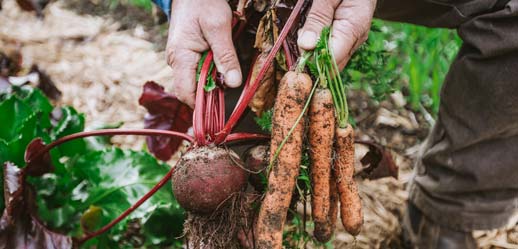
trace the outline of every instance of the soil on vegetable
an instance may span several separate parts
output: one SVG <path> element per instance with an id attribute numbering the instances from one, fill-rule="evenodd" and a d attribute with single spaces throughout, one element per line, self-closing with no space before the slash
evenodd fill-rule
<path id="1" fill-rule="evenodd" d="M 240 245 L 244 243 L 249 243 L 247 238 L 245 238 L 239 234 L 247 234 L 251 231 L 253 222 L 253 204 L 260 199 L 261 196 L 239 192 L 232 195 L 225 201 L 225 205 L 221 206 L 213 212 L 206 214 L 187 212 L 187 217 L 184 223 L 184 234 L 189 248 L 224 248 L 235 249 L 242 248 Z"/>
<path id="2" fill-rule="evenodd" d="M 172 177 L 173 191 L 181 206 L 190 211 L 204 214 L 211 213 L 222 205 L 232 195 L 241 191 L 246 185 L 248 177 L 248 173 L 237 164 L 244 164 L 233 151 L 217 147 L 212 148 L 204 147 L 199 147 L 190 150 L 184 154 L 177 165 Z"/>

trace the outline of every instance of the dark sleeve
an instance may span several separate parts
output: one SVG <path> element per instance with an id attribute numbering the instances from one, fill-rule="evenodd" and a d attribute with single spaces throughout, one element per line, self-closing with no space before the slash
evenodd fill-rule
<path id="1" fill-rule="evenodd" d="M 167 16 L 169 20 L 170 18 L 171 6 L 172 0 L 152 0 Z"/>

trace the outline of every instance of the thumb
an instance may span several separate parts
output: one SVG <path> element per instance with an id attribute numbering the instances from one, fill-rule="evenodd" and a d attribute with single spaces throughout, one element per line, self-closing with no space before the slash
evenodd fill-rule
<path id="1" fill-rule="evenodd" d="M 209 19 L 206 19 L 201 23 L 203 32 L 206 40 L 214 54 L 214 61 L 219 72 L 223 73 L 226 85 L 233 88 L 238 87 L 241 85 L 242 78 L 240 66 L 232 40 L 232 26 L 231 28 L 232 13 L 230 7 L 226 4 L 221 6 L 221 9 L 217 10 L 213 9 Z"/>
<path id="2" fill-rule="evenodd" d="M 341 1 L 337 0 L 314 0 L 302 30 L 301 34 L 297 40 L 298 46 L 305 50 L 310 50 L 314 49 L 319 36 L 323 28 L 327 26 L 330 26 L 334 18 L 334 14 L 335 10 Z"/>

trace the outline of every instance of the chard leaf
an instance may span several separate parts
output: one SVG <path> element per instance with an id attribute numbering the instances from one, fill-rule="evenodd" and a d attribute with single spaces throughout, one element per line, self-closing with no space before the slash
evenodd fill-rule
<path id="1" fill-rule="evenodd" d="M 2 122 L 0 122 L 0 138 L 6 141 L 10 141 L 14 139 L 19 133 L 18 132 L 20 128 L 27 119 L 32 115 L 35 115 L 31 107 L 15 96 L 11 95 L 5 100 L 0 103 L 0 112 L 2 115 Z"/>
<path id="2" fill-rule="evenodd" d="M 64 136 L 83 131 L 85 119 L 83 114 L 79 114 L 75 109 L 69 106 L 64 106 L 66 107 L 56 108 L 52 113 L 52 117 L 54 125 L 50 133 L 50 138 L 54 140 Z M 58 148 L 62 155 L 63 156 L 72 156 L 77 154 L 84 153 L 86 145 L 84 139 L 77 139 L 79 140 L 74 140 L 60 146 Z"/>
<path id="3" fill-rule="evenodd" d="M 39 219 L 36 213 L 34 192 L 28 187 L 25 180 L 31 167 L 19 168 L 15 165 L 11 163 L 5 163 L 3 169 L 5 177 L 4 182 L 5 193 L 7 196 L 5 203 L 6 207 L 0 220 L 0 244 L 5 248 L 37 248 L 60 249 L 73 248 L 73 242 L 71 237 L 52 231 L 43 224 Z M 40 165 L 34 165 L 32 167 L 37 167 Z"/>
<path id="4" fill-rule="evenodd" d="M 90 152 L 65 163 L 66 172 L 49 177 L 35 183 L 36 187 L 52 185 L 56 186 L 50 195 L 42 193 L 40 203 L 42 219 L 61 230 L 68 230 L 75 235 L 81 235 L 86 231 L 105 225 L 123 212 L 150 190 L 169 170 L 169 166 L 160 163 L 148 153 L 112 148 Z M 130 238 L 136 236 L 143 236 L 143 245 L 152 246 L 173 243 L 175 238 L 182 234 L 183 211 L 174 198 L 170 187 L 165 187 L 160 190 L 125 220 L 119 223 L 105 234 L 88 242 L 84 247 L 93 246 L 102 247 L 103 245 L 130 248 L 140 245 Z M 137 222 L 139 228 L 134 230 L 131 236 L 122 236 L 127 233 L 133 222 Z M 72 177 L 63 182 L 59 179 L 67 174 Z M 91 212 L 92 206 L 96 207 L 95 216 Z M 61 217 L 57 221 L 54 217 Z M 154 227 L 159 225 L 160 229 Z"/>

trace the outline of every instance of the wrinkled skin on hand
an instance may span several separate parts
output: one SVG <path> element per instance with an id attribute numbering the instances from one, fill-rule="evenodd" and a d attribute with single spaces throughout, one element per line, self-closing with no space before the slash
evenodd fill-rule
<path id="1" fill-rule="evenodd" d="M 194 106 L 196 84 L 195 80 L 197 65 L 202 53 L 207 50 L 212 50 L 214 54 L 214 60 L 217 68 L 224 76 L 226 85 L 230 87 L 237 87 L 241 84 L 242 76 L 237 56 L 232 40 L 232 29 L 231 25 L 232 17 L 232 11 L 226 0 L 176 0 L 172 2 L 170 26 L 167 47 L 167 60 L 173 71 L 173 77 L 171 87 L 178 99 L 192 107 Z"/>
<path id="2" fill-rule="evenodd" d="M 230 87 L 238 87 L 242 81 L 242 75 L 235 49 L 232 42 L 232 30 L 231 26 L 232 16 L 231 6 L 224 0 L 175 0 L 172 4 L 171 17 L 167 50 L 167 60 L 173 71 L 173 78 L 170 86 L 178 99 L 192 107 L 194 106 L 196 85 L 195 81 L 197 64 L 203 52 L 210 49 L 214 52 L 214 58 L 217 69 L 224 75 L 226 85 Z M 345 66 L 356 49 L 367 40 L 377 0 L 314 0 L 297 42 L 300 48 L 307 50 L 314 49 L 322 28 L 333 25 L 330 44 L 340 70 Z"/>
<path id="3" fill-rule="evenodd" d="M 314 49 L 322 28 L 328 26 L 332 26 L 332 31 L 330 45 L 336 60 L 340 69 L 344 68 L 354 52 L 367 40 L 377 0 L 314 0 L 305 24 L 299 34 L 298 45 L 305 50 L 310 50 Z"/>

